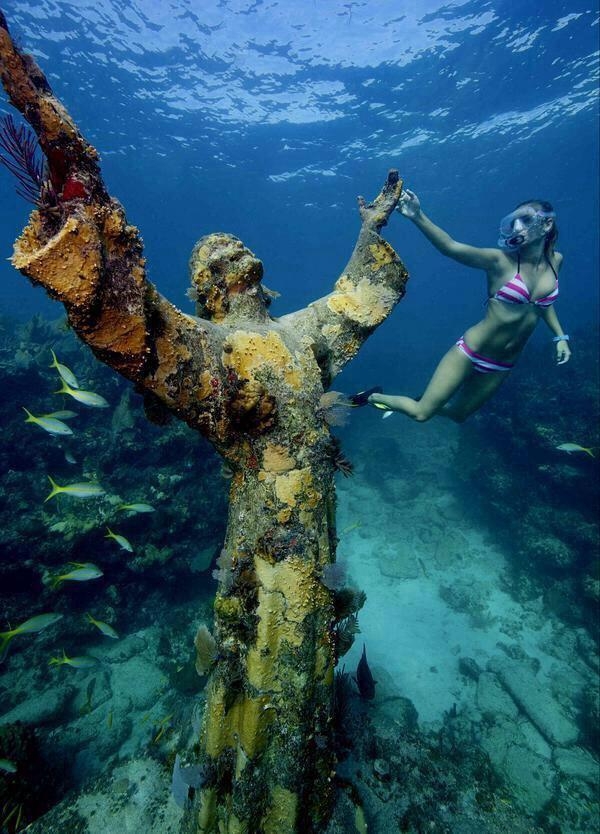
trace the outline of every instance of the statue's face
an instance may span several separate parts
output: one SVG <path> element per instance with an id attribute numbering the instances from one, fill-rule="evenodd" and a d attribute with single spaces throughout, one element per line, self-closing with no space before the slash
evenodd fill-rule
<path id="1" fill-rule="evenodd" d="M 222 233 L 215 233 L 202 238 L 195 245 L 190 260 L 190 274 L 193 290 L 197 304 L 197 315 L 220 322 L 227 314 L 232 298 L 241 294 L 263 298 L 260 284 L 263 274 L 263 263 L 234 236 Z"/>

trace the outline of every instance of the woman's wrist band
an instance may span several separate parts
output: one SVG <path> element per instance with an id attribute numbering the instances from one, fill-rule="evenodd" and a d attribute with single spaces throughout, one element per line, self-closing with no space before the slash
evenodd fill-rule
<path id="1" fill-rule="evenodd" d="M 567 334 L 557 336 L 553 337 L 552 342 L 556 343 L 560 341 L 569 341 L 570 339 L 569 335 Z"/>

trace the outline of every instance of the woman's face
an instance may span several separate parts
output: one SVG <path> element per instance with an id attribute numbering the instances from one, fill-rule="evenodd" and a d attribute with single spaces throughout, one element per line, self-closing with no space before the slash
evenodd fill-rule
<path id="1" fill-rule="evenodd" d="M 500 238 L 499 243 L 503 248 L 514 249 L 536 242 L 544 238 L 552 227 L 554 214 L 547 213 L 534 204 L 525 204 L 503 218 L 500 225 Z"/>

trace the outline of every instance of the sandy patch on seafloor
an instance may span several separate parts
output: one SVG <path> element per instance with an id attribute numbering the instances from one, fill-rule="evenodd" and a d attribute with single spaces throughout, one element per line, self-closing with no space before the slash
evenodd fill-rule
<path id="1" fill-rule="evenodd" d="M 459 671 L 459 657 L 473 658 L 483 670 L 489 659 L 503 653 L 498 644 L 516 644 L 540 662 L 540 678 L 557 660 L 545 650 L 552 642 L 553 629 L 562 625 L 543 617 L 539 600 L 522 606 L 502 590 L 502 575 L 506 566 L 504 554 L 490 541 L 490 530 L 475 529 L 466 522 L 452 472 L 452 439 L 456 437 L 457 426 L 446 426 L 440 431 L 409 425 L 407 444 L 419 460 L 420 491 L 414 500 L 396 501 L 403 488 L 393 486 L 411 474 L 395 475 L 389 461 L 382 461 L 382 478 L 386 479 L 385 489 L 376 489 L 361 477 L 361 460 L 356 460 L 356 477 L 338 484 L 338 557 L 347 567 L 349 576 L 367 595 L 367 602 L 359 614 L 360 633 L 344 661 L 346 670 L 355 670 L 364 642 L 375 679 L 379 668 L 392 678 L 400 693 L 411 700 L 418 711 L 420 724 L 440 723 L 445 712 L 455 706 L 474 706 L 475 688 Z M 461 612 L 460 595 L 471 603 L 467 613 Z M 459 597 L 454 607 L 444 600 Z M 449 539 L 455 544 L 442 553 Z"/>

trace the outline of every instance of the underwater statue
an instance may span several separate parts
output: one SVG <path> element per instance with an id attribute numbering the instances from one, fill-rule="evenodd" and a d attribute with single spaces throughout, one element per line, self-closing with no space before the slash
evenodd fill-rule
<path id="1" fill-rule="evenodd" d="M 31 220 L 16 243 L 12 262 L 16 268 L 65 306 L 71 326 L 101 360 L 131 381 L 144 398 L 149 417 L 173 414 L 209 439 L 232 471 L 227 533 L 220 559 L 213 645 L 209 634 L 197 635 L 199 663 L 212 663 L 200 742 L 205 778 L 184 818 L 183 830 L 197 834 L 309 834 L 325 827 L 335 790 L 332 713 L 334 670 L 339 654 L 339 624 L 362 604 L 362 595 L 329 589 L 323 573 L 336 559 L 334 474 L 341 461 L 320 404 L 324 391 L 403 296 L 408 273 L 390 245 L 379 235 L 402 194 L 398 173 L 391 170 L 380 194 L 370 204 L 359 198 L 361 228 L 353 254 L 331 293 L 297 312 L 274 319 L 268 313 L 269 296 L 261 284 L 263 265 L 236 237 L 211 233 L 195 245 L 190 264 L 197 316 L 186 315 L 164 298 L 146 278 L 141 238 L 136 227 L 128 224 L 123 208 L 105 189 L 96 152 L 85 140 L 32 58 L 16 49 L 0 11 L 0 74 L 9 99 L 35 130 L 46 164 Z"/>

